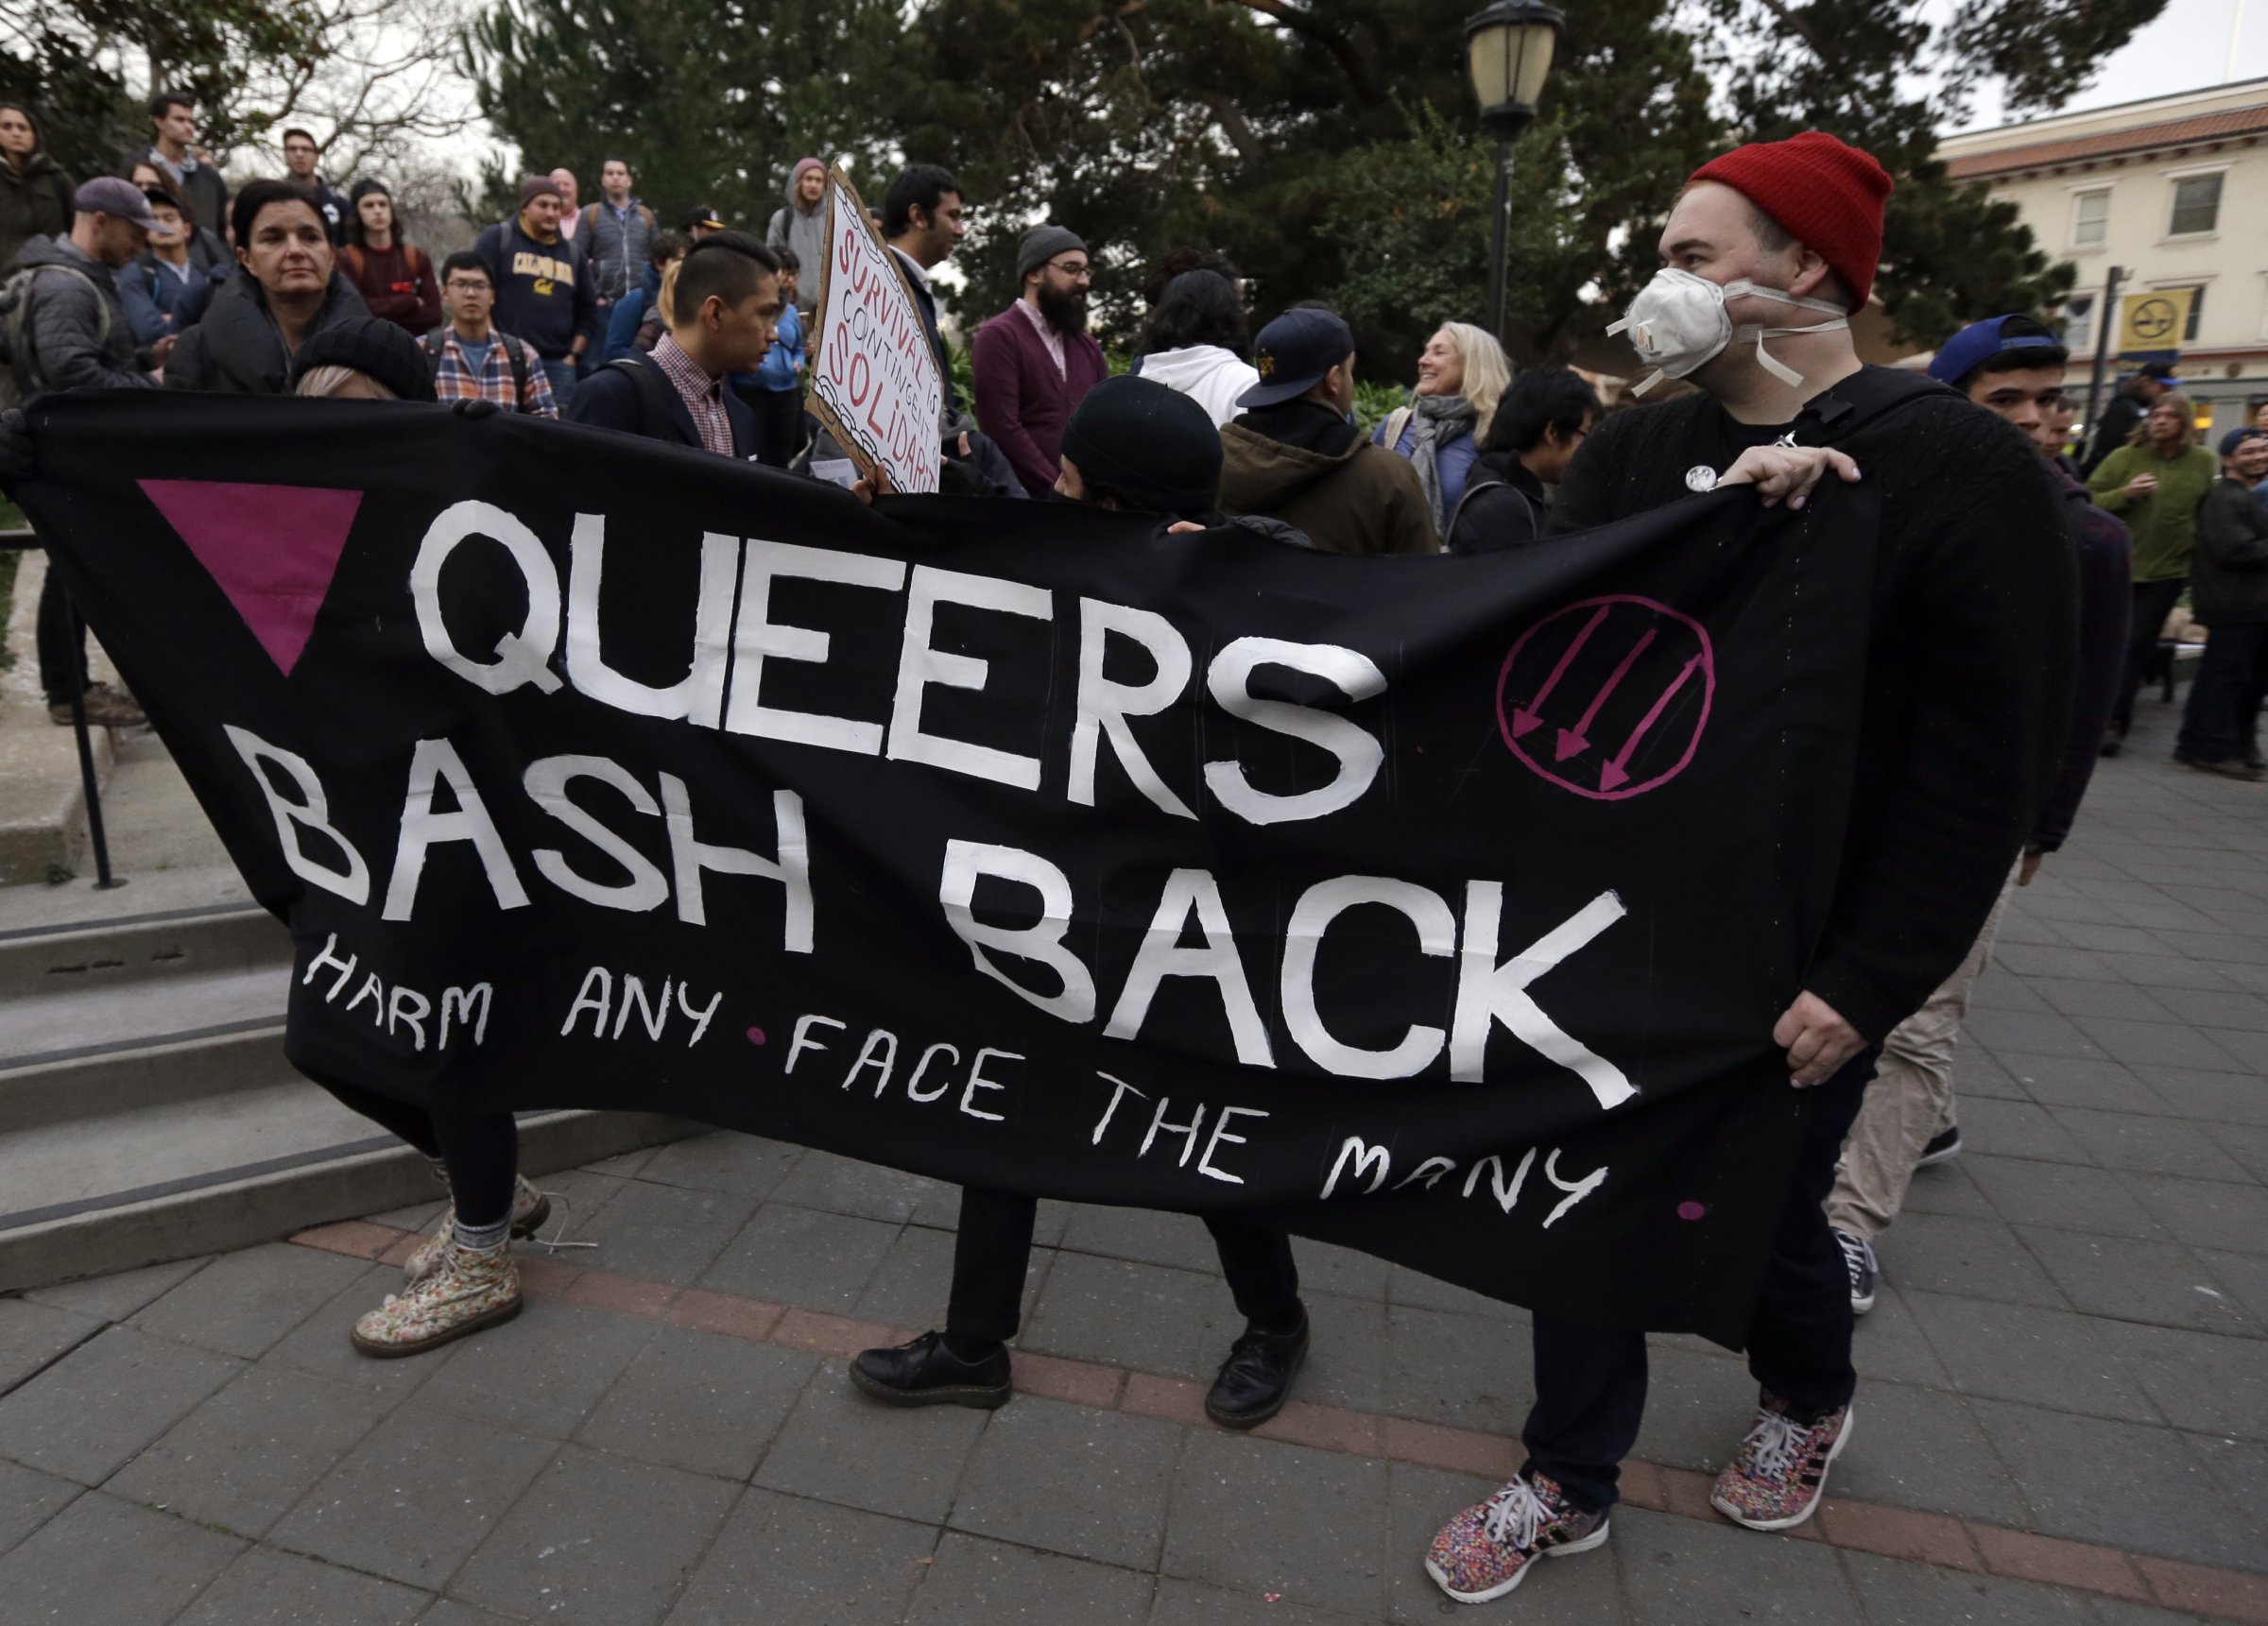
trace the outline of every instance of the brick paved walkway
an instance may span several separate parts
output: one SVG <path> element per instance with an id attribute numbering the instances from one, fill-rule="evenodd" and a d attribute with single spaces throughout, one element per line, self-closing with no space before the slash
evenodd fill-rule
<path id="1" fill-rule="evenodd" d="M 1169 1215 L 1044 1206 L 1017 1401 L 998 1413 L 885 1411 L 850 1391 L 839 1357 L 871 1338 L 937 1319 L 951 1250 L 952 1196 L 932 1183 L 737 1136 L 709 1136 L 556 1178 L 592 1251 L 532 1256 L 530 1309 L 514 1324 L 427 1358 L 380 1364 L 352 1355 L 345 1329 L 386 1288 L 425 1209 L 0 1304 L 0 1623 L 466 1623 L 510 1619 L 636 1623 L 1091 1622 L 1625 1621 L 2095 1622 L 2268 1618 L 2268 789 L 2210 782 L 2165 764 L 2167 713 L 2150 702 L 2135 753 L 2105 767 L 2075 844 L 2014 907 L 1960 1062 L 1967 1154 L 1916 1179 L 1913 1210 L 1881 1243 L 1888 1285 L 1860 1331 L 1858 1423 L 1826 1515 L 1796 1538 L 1741 1532 L 1707 1512 L 1702 1488 L 1745 1424 L 1753 1393 L 1738 1360 L 1691 1339 L 1658 1340 L 1653 1407 L 1608 1549 L 1548 1569 L 1507 1601 L 1465 1614 L 1440 1598 L 1418 1565 L 1432 1530 L 1508 1469 L 1528 1385 L 1522 1314 L 1350 1253 L 1301 1244 L 1317 1336 L 1297 1404 L 1256 1439 L 1206 1427 L 1195 1403 L 1235 1322 L 1200 1226 Z"/>

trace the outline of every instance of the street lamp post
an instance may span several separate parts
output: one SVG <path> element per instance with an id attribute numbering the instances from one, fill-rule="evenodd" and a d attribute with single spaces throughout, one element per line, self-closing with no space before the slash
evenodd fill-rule
<path id="1" fill-rule="evenodd" d="M 1492 334 L 1501 338 L 1504 327 L 1512 145 L 1533 120 L 1565 20 L 1560 10 L 1539 0 L 1497 0 L 1465 24 L 1467 64 L 1483 122 L 1498 141 L 1498 159 L 1494 194 L 1494 222 L 1489 300 Z"/>

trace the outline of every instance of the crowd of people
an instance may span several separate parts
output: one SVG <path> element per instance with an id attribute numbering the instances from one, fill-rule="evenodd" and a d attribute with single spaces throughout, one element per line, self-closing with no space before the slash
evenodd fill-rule
<path id="1" fill-rule="evenodd" d="M 1848 325 L 1875 283 L 1891 179 L 1868 154 L 1811 132 L 1727 153 L 1665 197 L 1659 271 L 1625 323 L 1641 365 L 1688 387 L 1660 403 L 1607 412 L 1586 378 L 1561 366 L 1514 368 L 1487 330 L 1450 319 L 1427 339 L 1408 402 L 1366 436 L 1354 421 L 1355 336 L 1328 305 L 1294 305 L 1249 333 L 1247 289 L 1230 261 L 1191 250 L 1155 266 L 1129 371 L 1116 375 L 1087 328 L 1094 256 L 1076 232 L 1042 223 L 1020 240 L 1014 300 L 973 331 L 973 400 L 958 400 L 931 277 L 963 237 L 969 202 L 952 172 L 915 164 L 890 180 L 877 214 L 948 385 L 938 433 L 948 491 L 1148 513 L 1164 528 L 1347 554 L 1479 554 L 1523 549 L 1726 486 L 1799 510 L 1840 483 L 1872 486 L 1880 522 L 1856 775 L 1841 879 L 1815 960 L 1770 1035 L 1809 1110 L 1746 1342 L 1759 1406 L 1710 1499 L 1739 1525 L 1782 1531 L 1812 1517 L 1852 1428 L 1854 1328 L 1880 1279 L 1873 1241 L 1896 1220 L 1915 1171 L 1960 1153 L 1950 1056 L 2002 909 L 2068 837 L 2098 760 L 2118 750 L 2166 613 L 2186 590 L 2211 633 L 2177 754 L 2205 772 L 2253 779 L 2268 642 L 2268 416 L 2207 452 L 2167 371 L 2139 374 L 2098 427 L 2084 472 L 2069 456 L 2065 343 L 2028 313 L 1993 314 L 1946 336 L 1926 372 L 1862 365 Z M 314 143 L 287 149 L 292 174 L 228 191 L 194 149 L 194 106 L 158 97 L 152 145 L 119 176 L 62 188 L 26 110 L 0 105 L 17 264 L 14 375 L 22 392 L 112 386 L 388 400 L 554 418 L 844 482 L 871 503 L 889 481 L 857 473 L 800 404 L 815 288 L 798 274 L 824 250 L 826 166 L 802 160 L 761 238 L 699 210 L 680 232 L 662 230 L 617 159 L 586 207 L 569 173 L 527 177 L 516 213 L 438 265 L 403 239 L 385 187 L 360 180 L 343 199 L 314 178 Z M 1525 1462 L 1510 1483 L 1444 1525 L 1424 1562 L 1450 1597 L 1475 1602 L 1511 1592 L 1538 1560 L 1603 1544 L 1647 1394 L 1646 1339 L 1537 1313 Z M 509 1241 L 541 1224 L 546 1202 L 520 1174 L 510 1117 L 427 1112 L 327 1079 L 324 1086 L 433 1159 L 454 1206 L 352 1340 L 371 1356 L 411 1356 L 509 1317 L 522 1302 Z M 849 1380 L 884 1402 L 995 1407 L 1008 1401 L 1033 1199 L 968 1190 L 939 1328 L 851 1361 Z M 1268 1227 L 1223 1218 L 1209 1223 L 1246 1328 L 1228 1346 L 1205 1409 L 1224 1428 L 1253 1428 L 1290 1396 L 1311 1337 L 1292 1242 Z M 20 478 L 37 452 L 19 412 L 0 434 L 0 473 Z M 80 652 L 49 645 L 43 613 L 42 662 L 55 690 Z"/>

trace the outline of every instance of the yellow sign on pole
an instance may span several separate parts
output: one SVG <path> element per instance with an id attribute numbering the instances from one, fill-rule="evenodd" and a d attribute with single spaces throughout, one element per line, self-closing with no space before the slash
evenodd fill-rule
<path id="1" fill-rule="evenodd" d="M 2122 357 L 2168 355 L 2175 353 L 2182 343 L 2197 291 L 2191 287 L 2143 291 L 2126 295 L 2122 300 L 2118 353 Z"/>

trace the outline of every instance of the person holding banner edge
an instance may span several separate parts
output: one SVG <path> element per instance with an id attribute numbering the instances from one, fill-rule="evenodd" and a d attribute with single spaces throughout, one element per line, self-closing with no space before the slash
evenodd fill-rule
<path id="1" fill-rule="evenodd" d="M 1745 1343 L 1761 1395 L 1754 1423 L 1711 1491 L 1711 1505 L 1738 1524 L 1768 1532 L 1799 1526 L 1817 1510 L 1831 1463 L 1847 1442 L 1855 1381 L 1848 1275 L 1822 1205 L 1884 1034 L 1919 1005 L 1968 952 L 2059 767 L 2076 650 L 2076 574 L 2056 496 L 2036 452 L 2014 427 L 1933 381 L 1861 365 L 1847 331 L 1878 271 L 1890 177 L 1872 157 L 1814 131 L 1733 150 L 1690 177 L 1660 235 L 1661 269 L 1619 325 L 1658 377 L 1692 377 L 1699 393 L 1606 419 L 1572 460 L 1549 525 L 1554 535 L 1594 526 L 1728 483 L 1753 483 L 1765 505 L 1805 506 L 1824 476 L 1879 481 L 1881 513 L 1863 721 L 1841 879 L 1802 990 L 1770 1031 L 1808 1107 L 1795 1166 Z M 1455 1600 L 1477 1602 L 1509 1594 L 1540 1557 L 1571 1556 L 1605 1544 L 1620 1470 L 1642 1422 L 1647 1378 L 1645 1336 L 1535 1316 L 1535 1403 L 1522 1432 L 1528 1455 L 1514 1481 L 1441 1529 L 1425 1560 L 1429 1575 Z"/>
<path id="2" fill-rule="evenodd" d="M 886 1403 L 903 1406 L 950 1404 L 995 1410 L 1013 1397 L 1009 1341 L 1017 1333 L 1037 1215 L 1037 1198 L 984 1189 L 963 1188 L 946 1325 L 899 1346 L 869 1348 L 853 1359 L 849 1371 L 855 1387 Z M 1199 532 L 1227 522 L 1293 546 L 1313 547 L 1304 534 L 1277 521 L 1223 521 L 1216 510 L 1224 451 L 1209 412 L 1192 398 L 1149 380 L 1123 374 L 1096 385 L 1083 396 L 1060 432 L 1057 494 L 1074 503 L 1161 515 L 1171 533 Z M 1251 1429 L 1281 1411 L 1309 1346 L 1310 1329 L 1291 1242 L 1284 1232 L 1230 1215 L 1203 1216 L 1246 1329 L 1231 1344 L 1204 1403 L 1208 1416 L 1226 1429 Z"/>

